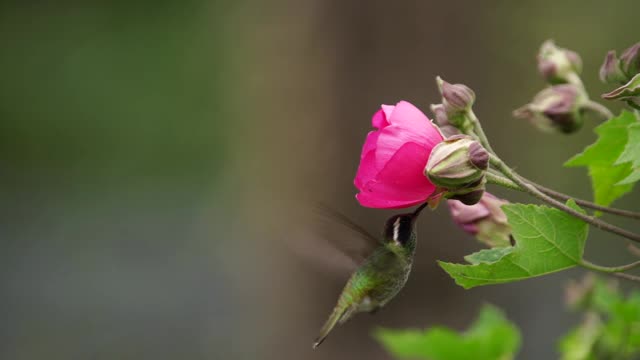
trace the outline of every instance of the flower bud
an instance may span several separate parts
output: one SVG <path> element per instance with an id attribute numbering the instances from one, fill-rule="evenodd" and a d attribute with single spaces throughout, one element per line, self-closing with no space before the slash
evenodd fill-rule
<path id="1" fill-rule="evenodd" d="M 626 81 L 627 77 L 623 72 L 620 66 L 620 61 L 617 57 L 614 50 L 608 52 L 602 65 L 599 72 L 599 76 L 601 80 L 606 83 L 618 83 Z"/>
<path id="2" fill-rule="evenodd" d="M 547 40 L 542 45 L 537 56 L 538 64 L 538 69 L 540 73 L 547 82 L 554 84 L 569 83 L 573 75 L 580 75 L 582 68 L 582 62 L 580 56 L 573 51 L 557 47 L 552 40 Z"/>
<path id="3" fill-rule="evenodd" d="M 633 101 L 640 98 L 640 74 L 637 74 L 627 83 L 620 87 L 608 93 L 602 95 L 603 98 L 609 100 L 614 100 Z"/>
<path id="4" fill-rule="evenodd" d="M 624 51 L 620 57 L 620 66 L 622 70 L 627 76 L 627 78 L 631 78 L 640 72 L 640 43 L 637 43 Z"/>
<path id="5" fill-rule="evenodd" d="M 438 76 L 436 80 L 442 96 L 442 104 L 448 115 L 463 113 L 468 111 L 476 100 L 476 94 L 468 86 L 461 84 L 451 84 L 443 80 Z"/>
<path id="6" fill-rule="evenodd" d="M 532 102 L 518 109 L 513 112 L 514 117 L 528 120 L 535 126 L 544 131 L 552 132 L 557 131 L 568 134 L 579 130 L 583 122 L 583 111 L 582 107 L 587 100 L 583 92 L 578 89 L 575 85 L 569 84 L 551 86 L 543 90 L 536 95 Z"/>
<path id="7" fill-rule="evenodd" d="M 425 168 L 425 174 L 433 184 L 451 191 L 467 188 L 484 179 L 485 173 L 488 167 L 489 158 L 489 154 L 479 143 L 468 136 L 462 135 L 455 135 L 443 141 L 434 147 Z"/>
<path id="8" fill-rule="evenodd" d="M 464 231 L 474 236 L 481 242 L 486 244 L 491 247 L 499 247 L 511 245 L 511 236 L 512 230 L 505 214 L 501 208 L 502 205 L 508 204 L 508 201 L 500 199 L 489 193 L 485 192 L 479 201 L 474 205 L 468 206 L 456 200 L 448 200 L 448 203 L 452 218 Z"/>
<path id="9" fill-rule="evenodd" d="M 435 105 L 431 105 L 431 109 L 436 123 L 443 134 L 445 138 L 455 135 L 459 134 L 460 132 L 456 127 L 452 126 L 448 119 L 445 109 L 443 104 L 439 104 Z"/>
<path id="10" fill-rule="evenodd" d="M 445 195 L 446 198 L 453 200 L 457 200 L 466 205 L 473 205 L 478 203 L 482 197 L 485 191 L 486 179 L 482 177 L 482 179 L 464 188 L 456 189 L 452 191 L 448 191 Z"/>

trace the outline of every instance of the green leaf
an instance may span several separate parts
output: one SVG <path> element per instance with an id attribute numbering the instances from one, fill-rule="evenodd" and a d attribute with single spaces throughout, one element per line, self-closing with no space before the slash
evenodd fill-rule
<path id="1" fill-rule="evenodd" d="M 617 160 L 616 165 L 624 164 L 628 162 L 634 171 L 624 179 L 617 184 L 630 184 L 640 180 L 640 123 L 636 122 L 627 127 L 628 135 L 628 140 L 623 152 Z"/>
<path id="2" fill-rule="evenodd" d="M 581 260 L 588 231 L 588 227 L 586 223 L 560 210 L 542 206 L 515 204 L 510 204 L 502 207 L 512 228 L 516 244 L 512 251 L 506 251 L 502 248 L 481 251 L 466 257 L 471 265 L 458 264 L 443 262 L 438 263 L 458 284 L 466 289 L 478 286 L 511 282 L 552 273 L 573 267 Z M 582 211 L 571 199 L 567 204 L 572 208 Z M 492 262 L 486 262 L 490 258 Z"/>
<path id="3" fill-rule="evenodd" d="M 437 360 L 466 360 L 470 359 L 485 360 L 509 360 L 513 358 L 520 346 L 521 338 L 517 327 L 508 321 L 500 310 L 490 305 L 485 305 L 479 316 L 469 330 L 461 334 L 443 327 L 435 327 L 425 331 L 421 330 L 402 330 L 380 329 L 375 332 L 375 336 L 382 345 L 396 358 L 403 358 Z"/>
<path id="4" fill-rule="evenodd" d="M 628 142 L 630 125 L 637 124 L 637 120 L 631 112 L 623 111 L 619 116 L 604 123 L 595 129 L 598 138 L 596 142 L 588 147 L 581 153 L 568 160 L 564 165 L 568 167 L 584 166 L 589 168 L 589 173 L 591 177 L 594 191 L 594 198 L 596 203 L 607 206 L 624 194 L 632 190 L 633 184 L 629 182 L 623 182 L 632 174 L 632 167 L 630 163 L 618 163 L 618 159 L 623 153 Z"/>
<path id="5" fill-rule="evenodd" d="M 471 264 L 489 263 L 493 263 L 499 260 L 504 256 L 514 251 L 515 247 L 510 246 L 506 247 L 501 247 L 489 249 L 484 249 L 478 252 L 465 256 L 465 260 Z"/>

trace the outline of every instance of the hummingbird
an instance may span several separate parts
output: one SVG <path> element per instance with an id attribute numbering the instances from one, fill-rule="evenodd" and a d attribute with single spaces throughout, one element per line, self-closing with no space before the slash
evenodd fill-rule
<path id="1" fill-rule="evenodd" d="M 337 324 L 343 324 L 352 317 L 355 313 L 364 312 L 374 313 L 389 302 L 404 286 L 411 270 L 417 240 L 416 221 L 420 213 L 429 203 L 424 203 L 411 213 L 395 215 L 388 219 L 385 224 L 381 239 L 376 238 L 341 214 L 334 214 L 341 221 L 370 240 L 374 240 L 377 244 L 375 249 L 353 273 L 341 293 L 331 315 L 325 323 L 313 345 L 314 350 L 320 345 Z"/>

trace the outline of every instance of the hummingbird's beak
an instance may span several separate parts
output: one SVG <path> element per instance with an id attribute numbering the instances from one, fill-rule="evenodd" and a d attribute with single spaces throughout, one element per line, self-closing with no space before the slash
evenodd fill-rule
<path id="1" fill-rule="evenodd" d="M 427 206 L 428 206 L 428 201 L 424 203 L 417 208 L 416 209 L 412 214 L 412 216 L 414 219 L 418 217 L 421 211 Z"/>

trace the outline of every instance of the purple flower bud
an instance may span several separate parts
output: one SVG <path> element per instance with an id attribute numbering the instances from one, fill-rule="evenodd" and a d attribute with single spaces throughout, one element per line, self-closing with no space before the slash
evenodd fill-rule
<path id="1" fill-rule="evenodd" d="M 624 51 L 620 57 L 620 66 L 624 72 L 627 76 L 627 78 L 631 78 L 640 72 L 640 43 L 637 43 Z"/>
<path id="2" fill-rule="evenodd" d="M 469 136 L 461 135 L 455 135 L 446 139 L 434 147 L 431 153 L 425 169 L 425 174 L 433 184 L 451 191 L 455 191 L 461 189 L 468 189 L 483 180 L 488 166 L 489 154 L 480 144 Z"/>
<path id="3" fill-rule="evenodd" d="M 500 199 L 485 191 L 481 198 L 475 205 L 466 205 L 457 200 L 448 200 L 448 203 L 452 218 L 463 230 L 470 234 L 475 236 L 478 240 L 492 247 L 503 246 L 509 246 L 511 242 L 511 235 L 512 231 L 506 216 L 500 207 L 509 203 L 505 200 Z"/>
<path id="4" fill-rule="evenodd" d="M 459 128 L 465 125 L 466 119 L 466 114 L 471 108 L 475 101 L 475 95 L 474 91 L 465 85 L 461 84 L 451 84 L 438 77 L 436 79 L 442 98 L 442 103 L 449 122 L 453 125 Z"/>
<path id="5" fill-rule="evenodd" d="M 616 56 L 616 52 L 612 50 L 608 52 L 602 65 L 599 72 L 599 76 L 601 80 L 606 83 L 618 83 L 626 81 L 626 76 L 620 67 L 620 62 Z"/>
<path id="6" fill-rule="evenodd" d="M 580 56 L 575 52 L 570 50 L 557 47 L 552 40 L 547 40 L 542 45 L 537 56 L 539 72 L 545 80 L 552 84 L 570 83 L 571 74 L 578 75 L 582 72 L 582 62 Z"/>
<path id="7" fill-rule="evenodd" d="M 478 186 L 474 188 L 470 189 L 466 189 L 458 190 L 454 193 L 447 193 L 447 196 L 452 200 L 458 201 L 467 206 L 471 206 L 476 204 L 480 201 L 482 197 L 485 192 L 485 186 L 484 188 L 485 183 L 483 182 Z"/>
<path id="8" fill-rule="evenodd" d="M 568 134 L 579 130 L 583 122 L 582 107 L 587 100 L 585 94 L 574 85 L 570 84 L 552 86 L 543 90 L 536 95 L 532 102 L 518 109 L 513 112 L 514 117 L 528 120 L 535 126 L 544 131 L 552 132 L 557 131 Z"/>

